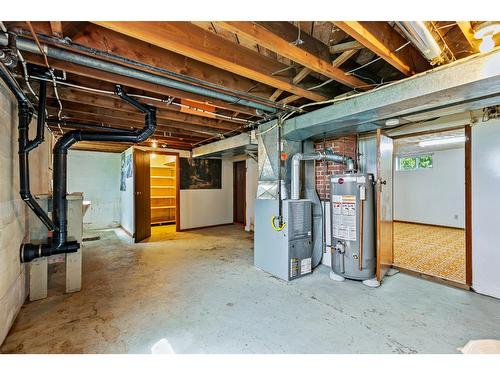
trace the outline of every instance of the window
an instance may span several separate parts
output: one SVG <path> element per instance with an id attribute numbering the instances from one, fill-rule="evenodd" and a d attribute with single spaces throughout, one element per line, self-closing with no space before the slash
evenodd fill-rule
<path id="1" fill-rule="evenodd" d="M 397 159 L 398 163 L 397 166 L 397 170 L 401 171 L 405 171 L 433 168 L 433 156 L 429 154 L 424 155 L 408 156 L 399 156 Z"/>

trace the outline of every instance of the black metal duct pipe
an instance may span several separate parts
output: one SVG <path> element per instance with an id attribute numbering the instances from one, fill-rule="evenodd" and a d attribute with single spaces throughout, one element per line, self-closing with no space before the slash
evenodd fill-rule
<path id="1" fill-rule="evenodd" d="M 53 196 L 53 219 L 56 226 L 52 239 L 52 253 L 65 252 L 69 250 L 64 247 L 68 244 L 67 237 L 67 202 L 66 198 L 67 190 L 67 152 L 70 147 L 77 142 L 82 141 L 111 142 L 109 141 L 138 143 L 145 141 L 149 136 L 153 134 L 156 128 L 156 108 L 146 104 L 142 104 L 130 97 L 126 95 L 121 86 L 116 86 L 116 93 L 124 100 L 145 114 L 145 126 L 141 130 L 116 132 L 103 132 L 87 130 L 73 130 L 67 133 L 60 138 L 54 147 L 53 174 L 53 187 L 54 191 Z M 26 256 L 30 254 L 23 254 L 26 262 Z M 73 250 L 77 251 L 78 247 Z"/>

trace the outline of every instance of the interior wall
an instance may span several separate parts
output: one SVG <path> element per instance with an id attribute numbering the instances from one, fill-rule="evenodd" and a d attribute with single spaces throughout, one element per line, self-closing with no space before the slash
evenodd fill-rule
<path id="1" fill-rule="evenodd" d="M 233 219 L 233 168 L 232 159 L 228 158 L 222 158 L 222 189 L 200 189 L 180 190 L 180 230 L 232 223 Z"/>
<path id="2" fill-rule="evenodd" d="M 134 214 L 135 216 L 134 205 L 134 189 L 133 166 L 133 147 L 131 147 L 124 151 L 120 156 L 120 164 L 122 159 L 130 156 L 132 164 L 132 176 L 125 178 L 125 191 L 119 191 L 120 195 L 120 226 L 132 236 L 135 232 L 135 221 Z M 121 173 L 121 163 L 117 170 Z"/>
<path id="3" fill-rule="evenodd" d="M 477 292 L 500 298 L 500 232 L 499 228 L 500 218 L 500 200 L 499 196 L 500 176 L 500 119 L 483 122 L 478 122 L 472 129 L 472 155 L 471 159 L 472 183 L 472 258 L 473 289 Z"/>
<path id="4" fill-rule="evenodd" d="M 19 262 L 19 246 L 25 240 L 30 240 L 27 236 L 27 220 L 28 208 L 19 195 L 19 172 L 17 140 L 18 136 L 17 127 L 18 123 L 17 114 L 17 104 L 13 96 L 1 80 L 0 83 L 0 220 L 0 344 L 3 342 L 27 295 L 27 266 Z M 49 165 L 51 154 L 51 148 L 50 135 L 46 131 L 46 139 L 44 143 L 30 153 L 30 175 L 31 189 L 33 194 L 47 193 L 49 189 L 50 174 Z M 33 138 L 36 119 L 32 119 L 30 134 Z"/>
<path id="5" fill-rule="evenodd" d="M 465 228 L 465 155 L 464 146 L 453 149 L 438 151 L 433 151 L 433 168 L 410 171 L 397 171 L 396 166 L 397 158 L 395 158 L 393 187 L 394 211 L 394 220 L 446 226 L 460 228 Z"/>
<path id="6" fill-rule="evenodd" d="M 91 201 L 91 205 L 84 216 L 83 220 L 85 228 L 90 229 L 96 229 L 114 227 L 120 225 L 120 153 L 115 153 L 69 150 L 68 155 L 68 192 L 83 192 L 84 200 Z"/>

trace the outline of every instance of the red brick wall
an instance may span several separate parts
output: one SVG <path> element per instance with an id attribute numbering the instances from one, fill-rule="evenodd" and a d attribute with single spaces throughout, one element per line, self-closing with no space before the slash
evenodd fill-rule
<path id="1" fill-rule="evenodd" d="M 344 165 L 331 162 L 316 162 L 316 189 L 321 200 L 329 200 L 329 185 L 328 176 L 337 173 L 343 173 L 344 169 Z M 327 139 L 325 142 L 325 148 L 331 147 L 335 153 L 337 153 L 352 157 L 356 162 L 356 135 L 332 139 Z M 315 142 L 315 150 L 323 150 L 323 141 Z"/>

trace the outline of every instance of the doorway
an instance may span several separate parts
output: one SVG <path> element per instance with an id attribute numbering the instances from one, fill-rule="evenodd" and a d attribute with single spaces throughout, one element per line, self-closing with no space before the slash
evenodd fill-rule
<path id="1" fill-rule="evenodd" d="M 414 135 L 401 136 L 394 140 L 393 173 L 393 194 L 394 244 L 393 263 L 394 267 L 409 273 L 459 286 L 465 286 L 469 284 L 470 275 L 466 228 L 468 224 L 468 199 L 467 176 L 471 175 L 468 166 L 468 139 L 464 128 Z"/>
<path id="2" fill-rule="evenodd" d="M 242 225 L 246 225 L 246 161 L 242 161 L 234 162 L 233 165 L 233 222 Z"/>

